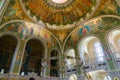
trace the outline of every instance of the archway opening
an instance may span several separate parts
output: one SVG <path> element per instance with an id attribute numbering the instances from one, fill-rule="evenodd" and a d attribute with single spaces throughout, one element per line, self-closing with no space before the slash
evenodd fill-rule
<path id="1" fill-rule="evenodd" d="M 43 44 L 40 40 L 36 39 L 30 39 L 27 43 L 25 49 L 23 60 L 23 63 L 21 68 L 21 72 L 24 72 L 25 76 L 26 75 L 32 72 L 36 73 L 37 75 L 41 75 L 43 67 L 42 66 L 42 60 L 44 59 L 45 49 L 44 45 Z"/>
<path id="2" fill-rule="evenodd" d="M 2 72 L 3 73 L 9 73 L 9 72 L 11 65 L 13 57 L 14 54 L 17 46 L 18 41 L 17 40 L 14 36 L 7 34 L 5 36 L 4 34 L 1 38 L 0 36 L 0 69 Z"/>
<path id="3" fill-rule="evenodd" d="M 113 56 L 115 60 L 115 63 L 118 69 L 119 68 L 120 70 L 120 29 L 115 29 L 111 31 L 110 31 L 107 36 L 107 40 L 110 48 Z M 113 65 L 112 63 L 111 65 Z M 109 52 L 110 52 L 110 51 L 109 50 Z"/>
<path id="4" fill-rule="evenodd" d="M 94 36 L 91 36 L 87 37 L 83 38 L 83 39 L 80 43 L 78 47 L 79 54 L 82 62 L 83 64 L 83 71 L 85 72 L 89 72 L 89 71 L 102 69 L 106 70 L 107 68 L 106 60 L 104 51 L 101 43 L 99 39 L 100 38 L 98 38 Z"/>
<path id="5" fill-rule="evenodd" d="M 59 68 L 60 64 L 59 66 L 59 60 L 58 55 L 59 57 L 59 52 L 55 49 L 53 50 L 52 50 L 50 54 L 51 58 L 50 63 L 50 76 L 53 77 L 59 77 Z"/>

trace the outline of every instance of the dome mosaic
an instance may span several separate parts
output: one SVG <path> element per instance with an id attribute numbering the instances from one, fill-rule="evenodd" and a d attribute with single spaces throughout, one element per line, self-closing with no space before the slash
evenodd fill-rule
<path id="1" fill-rule="evenodd" d="M 100 2 L 100 0 L 20 0 L 20 2 L 22 6 L 23 9 L 28 16 L 31 20 L 38 23 L 39 24 L 43 24 L 45 23 L 48 28 L 57 29 L 64 29 L 73 27 L 74 25 L 84 20 L 86 20 L 90 18 L 93 14 L 97 8 Z"/>

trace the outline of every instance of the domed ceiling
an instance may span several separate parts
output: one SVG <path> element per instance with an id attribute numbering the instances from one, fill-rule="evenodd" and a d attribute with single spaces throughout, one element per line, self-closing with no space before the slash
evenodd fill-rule
<path id="1" fill-rule="evenodd" d="M 55 29 L 64 29 L 74 27 L 75 25 L 76 24 L 82 21 L 90 18 L 97 8 L 100 2 L 100 0 L 20 0 L 20 2 L 22 6 L 22 7 L 25 12 L 29 17 L 29 18 L 35 22 L 39 23 L 40 24 L 47 23 L 45 24 L 48 28 Z"/>

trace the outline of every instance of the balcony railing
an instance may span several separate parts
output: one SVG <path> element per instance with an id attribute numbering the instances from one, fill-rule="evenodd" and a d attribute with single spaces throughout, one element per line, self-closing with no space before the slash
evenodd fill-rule
<path id="1" fill-rule="evenodd" d="M 102 57 L 90 59 L 89 60 L 85 60 L 85 62 L 83 62 L 83 64 L 81 68 L 83 72 L 88 72 L 96 70 L 101 70 L 99 69 L 107 70 L 107 65 L 105 57 L 102 56 Z M 99 61 L 99 58 L 102 58 L 104 60 Z"/>
<path id="2" fill-rule="evenodd" d="M 36 80 L 69 80 L 70 75 L 68 78 L 52 77 L 46 77 L 34 76 L 35 75 L 31 76 L 28 75 L 24 76 L 19 75 L 5 74 L 0 74 L 0 80 L 30 80 L 30 78 L 34 78 Z M 77 76 L 77 79 L 80 80 L 85 80 L 85 76 Z"/>
<path id="3" fill-rule="evenodd" d="M 30 80 L 30 78 L 34 78 L 36 80 L 64 80 L 59 77 L 46 77 L 34 76 L 34 74 L 32 75 L 27 75 L 23 76 L 19 75 L 7 74 L 0 74 L 0 80 L 2 79 L 3 80 Z"/>

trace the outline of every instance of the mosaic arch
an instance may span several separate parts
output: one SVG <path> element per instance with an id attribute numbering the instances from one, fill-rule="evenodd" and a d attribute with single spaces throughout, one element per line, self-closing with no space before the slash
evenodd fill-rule
<path id="1" fill-rule="evenodd" d="M 23 9 L 30 19 L 37 23 L 41 24 L 46 23 L 46 25 L 48 28 L 55 29 L 64 29 L 74 27 L 74 25 L 78 22 L 88 19 L 93 14 L 97 8 L 100 2 L 100 0 L 19 0 Z"/>
<path id="2" fill-rule="evenodd" d="M 100 38 L 100 39 L 104 41 L 104 36 L 105 38 L 106 31 L 114 27 L 115 26 L 119 26 L 120 22 L 120 17 L 119 16 L 111 15 L 105 15 L 91 19 L 88 21 L 84 23 L 83 23 L 77 27 L 69 34 L 64 42 L 64 46 L 67 46 L 65 47 L 70 46 L 77 46 L 78 41 L 86 35 L 89 34 L 97 34 Z M 75 44 L 77 45 L 74 45 Z"/>
<path id="3" fill-rule="evenodd" d="M 119 24 L 120 26 L 120 18 L 119 16 L 111 15 L 105 15 L 101 16 L 91 19 L 88 21 L 82 24 L 77 27 L 69 34 L 65 40 L 63 45 L 65 50 L 66 49 L 67 49 L 68 46 L 71 46 L 76 48 L 78 46 L 78 42 L 83 38 L 86 36 L 88 36 L 92 34 L 98 36 L 102 43 L 105 43 L 103 46 L 104 49 L 107 49 L 107 45 L 105 41 L 105 34 L 107 34 L 107 31 L 111 29 L 111 28 L 115 28 L 116 26 L 120 27 Z M 111 63 L 110 60 L 111 62 L 111 57 L 108 53 L 108 57 L 106 59 L 110 61 L 107 63 Z M 113 70 L 116 68 L 114 67 L 116 66 L 112 65 L 108 67 L 110 68 L 109 69 Z"/>
<path id="4" fill-rule="evenodd" d="M 47 49 L 48 47 L 48 49 L 55 46 L 60 46 L 60 45 L 57 39 L 51 32 L 44 28 L 38 25 L 34 24 L 30 22 L 28 22 L 21 20 L 14 20 L 7 22 L 0 26 L 0 33 L 3 32 L 3 33 L 10 32 L 14 34 L 20 38 L 20 41 L 24 41 L 23 42 L 27 40 L 32 37 L 35 38 L 33 37 L 37 37 L 39 38 L 46 43 L 45 48 Z M 20 51 L 24 49 L 22 48 L 24 48 L 22 44 L 19 45 L 21 45 L 16 58 L 15 66 L 13 70 L 13 73 L 19 73 L 20 69 L 19 67 L 21 64 L 22 51 Z M 47 58 L 44 59 L 48 62 Z M 45 53 L 47 53 L 47 50 L 45 50 Z"/>
<path id="5" fill-rule="evenodd" d="M 8 32 L 8 31 L 16 33 L 20 38 L 21 40 L 25 40 L 30 36 L 37 36 L 42 38 L 47 44 L 47 46 L 48 48 L 57 44 L 57 41 L 55 37 L 51 32 L 44 28 L 38 25 L 34 24 L 30 22 L 28 22 L 21 20 L 13 20 L 15 21 L 11 21 L 4 24 L 0 27 L 0 32 L 4 32 L 2 31 Z"/>

